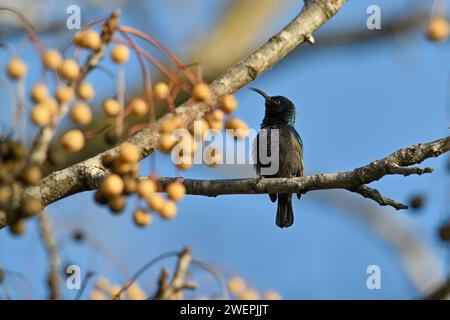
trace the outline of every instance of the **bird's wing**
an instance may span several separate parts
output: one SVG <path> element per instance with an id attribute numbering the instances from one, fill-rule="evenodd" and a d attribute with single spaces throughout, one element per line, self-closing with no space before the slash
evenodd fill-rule
<path id="1" fill-rule="evenodd" d="M 258 157 L 257 159 L 258 152 L 258 148 L 259 132 L 258 134 L 254 140 L 252 146 L 252 155 L 253 163 L 257 174 L 259 177 L 259 167 L 257 161 L 258 163 Z"/>
<path id="2" fill-rule="evenodd" d="M 303 143 L 301 138 L 299 134 L 294 127 L 290 126 L 289 127 L 290 131 L 293 133 L 301 147 L 302 149 L 303 147 Z"/>
<path id="3" fill-rule="evenodd" d="M 301 138 L 299 134 L 294 127 L 289 127 L 290 130 L 292 134 L 291 135 L 291 139 L 293 139 L 292 144 L 294 147 L 294 152 L 299 155 L 299 167 L 296 176 L 303 176 L 304 172 L 303 151 L 303 143 Z"/>

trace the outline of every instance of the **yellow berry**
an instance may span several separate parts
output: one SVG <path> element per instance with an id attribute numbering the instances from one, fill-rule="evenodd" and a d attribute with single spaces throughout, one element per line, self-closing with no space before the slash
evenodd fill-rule
<path id="1" fill-rule="evenodd" d="M 40 104 L 47 108 L 51 114 L 52 115 L 54 115 L 58 113 L 59 111 L 58 106 L 56 102 L 53 98 L 49 97 L 45 98 Z"/>
<path id="2" fill-rule="evenodd" d="M 101 44 L 101 40 L 99 35 L 96 31 L 92 29 L 89 29 L 82 32 L 80 42 L 83 47 L 88 48 L 95 50 L 99 49 Z"/>
<path id="3" fill-rule="evenodd" d="M 31 119 L 34 124 L 40 126 L 45 126 L 49 124 L 51 120 L 51 113 L 48 108 L 41 104 L 37 104 L 31 111 Z"/>
<path id="4" fill-rule="evenodd" d="M 209 123 L 210 129 L 215 130 L 221 131 L 223 128 L 223 123 L 220 121 L 209 121 Z"/>
<path id="5" fill-rule="evenodd" d="M 37 103 L 41 102 L 47 98 L 48 96 L 48 91 L 47 86 L 43 83 L 37 83 L 32 89 L 30 94 L 33 101 Z"/>
<path id="6" fill-rule="evenodd" d="M 151 195 L 155 193 L 157 189 L 156 183 L 153 180 L 149 179 L 145 179 L 139 181 L 137 189 L 137 193 L 140 197 L 144 199 L 148 199 Z"/>
<path id="7" fill-rule="evenodd" d="M 74 92 L 72 87 L 68 86 L 59 86 L 56 91 L 56 95 L 55 93 L 56 98 L 60 104 L 64 104 L 68 103 L 74 99 Z"/>
<path id="8" fill-rule="evenodd" d="M 198 146 L 196 141 L 193 136 L 194 135 L 189 134 L 188 135 L 184 135 L 180 136 L 181 140 L 180 138 L 177 148 L 179 147 L 180 153 L 179 151 L 179 156 L 186 156 L 195 154 L 196 151 Z"/>
<path id="9" fill-rule="evenodd" d="M 129 107 L 131 110 L 132 114 L 138 117 L 140 117 L 144 116 L 147 112 L 148 109 L 147 106 L 146 102 L 141 98 L 133 98 L 129 103 Z"/>
<path id="10" fill-rule="evenodd" d="M 224 117 L 224 112 L 221 110 L 216 110 L 212 112 L 212 119 L 216 121 L 221 121 L 219 122 L 223 121 Z"/>
<path id="11" fill-rule="evenodd" d="M 193 124 L 189 129 L 189 130 L 196 140 L 202 140 L 206 137 L 205 136 L 209 129 L 209 123 L 204 119 L 197 119 L 199 120 L 195 120 Z"/>
<path id="12" fill-rule="evenodd" d="M 129 177 L 125 177 L 124 180 L 124 193 L 125 195 L 129 195 L 134 193 L 138 191 L 137 190 L 138 183 L 135 178 Z"/>
<path id="13" fill-rule="evenodd" d="M 239 294 L 243 293 L 246 287 L 245 281 L 240 277 L 236 277 L 236 276 L 230 279 L 228 283 L 228 288 L 231 293 L 236 296 L 241 295 Z"/>
<path id="14" fill-rule="evenodd" d="M 163 197 L 160 194 L 156 193 L 152 193 L 154 194 L 150 194 L 146 199 L 151 210 L 152 210 L 156 212 L 160 212 L 162 209 L 164 205 L 165 201 Z"/>
<path id="15" fill-rule="evenodd" d="M 106 299 L 105 295 L 101 292 L 97 290 L 93 290 L 90 295 L 89 299 L 92 300 L 104 300 Z"/>
<path id="16" fill-rule="evenodd" d="M 20 59 L 16 57 L 14 57 L 8 62 L 7 69 L 7 73 L 9 77 L 15 80 L 18 80 L 22 78 L 26 75 L 27 71 L 27 67 L 25 63 Z"/>
<path id="17" fill-rule="evenodd" d="M 26 230 L 26 225 L 24 220 L 20 220 L 15 222 L 11 225 L 9 227 L 10 232 L 14 234 L 15 235 L 22 235 Z"/>
<path id="18" fill-rule="evenodd" d="M 96 282 L 95 284 L 95 288 L 102 291 L 108 291 L 111 285 L 107 279 L 103 277 L 99 277 Z"/>
<path id="19" fill-rule="evenodd" d="M 191 157 L 188 157 L 184 156 L 181 161 L 177 164 L 176 165 L 177 168 L 181 170 L 186 170 L 190 169 L 193 165 Z"/>
<path id="20" fill-rule="evenodd" d="M 108 293 L 111 298 L 112 298 L 116 297 L 119 293 L 120 291 L 121 293 L 122 286 L 114 285 L 112 286 L 111 286 Z M 124 292 L 120 295 L 122 296 Z"/>
<path id="21" fill-rule="evenodd" d="M 147 295 L 145 293 L 139 286 L 135 281 L 128 289 L 127 291 L 128 297 L 131 300 L 143 300 L 147 299 Z"/>
<path id="22" fill-rule="evenodd" d="M 124 189 L 124 184 L 123 180 L 119 175 L 115 174 L 111 174 L 105 178 L 102 182 L 100 188 L 101 193 L 107 196 L 108 197 L 112 197 L 121 195 Z"/>
<path id="23" fill-rule="evenodd" d="M 60 67 L 61 64 L 63 59 L 61 55 L 58 51 L 54 49 L 50 49 L 45 52 L 43 56 L 43 63 L 46 68 L 51 70 L 55 70 Z"/>
<path id="24" fill-rule="evenodd" d="M 173 120 L 175 124 L 176 128 L 181 128 L 185 127 L 185 124 L 183 118 L 180 116 L 175 114 L 174 116 L 173 114 Z"/>
<path id="25" fill-rule="evenodd" d="M 176 143 L 176 141 L 172 136 L 172 135 L 167 133 L 163 133 L 160 137 L 159 142 L 159 148 L 161 151 L 162 152 L 167 154 L 168 153 L 172 150 Z"/>
<path id="26" fill-rule="evenodd" d="M 129 52 L 128 48 L 124 45 L 120 44 L 116 44 L 113 48 L 111 52 L 111 58 L 115 63 L 122 64 L 128 61 L 129 57 Z"/>
<path id="27" fill-rule="evenodd" d="M 115 172 L 123 175 L 126 174 L 135 175 L 139 173 L 139 163 L 137 162 L 133 163 L 127 162 L 122 161 L 121 159 L 117 159 L 114 163 L 114 170 Z"/>
<path id="28" fill-rule="evenodd" d="M 63 78 L 67 80 L 76 80 L 78 77 L 80 72 L 78 64 L 73 60 L 71 59 L 67 59 L 62 62 L 58 69 L 58 74 Z"/>
<path id="29" fill-rule="evenodd" d="M 210 88 L 207 84 L 203 83 L 199 83 L 195 85 L 191 93 L 192 96 L 195 101 L 203 102 L 207 101 L 210 97 L 211 96 L 211 92 Z"/>
<path id="30" fill-rule="evenodd" d="M 230 113 L 234 111 L 237 107 L 237 102 L 236 98 L 232 95 L 231 94 L 227 94 L 222 97 L 220 101 L 220 107 L 222 111 L 226 113 Z"/>
<path id="31" fill-rule="evenodd" d="M 70 111 L 70 117 L 73 122 L 80 125 L 85 125 L 89 124 L 92 120 L 93 115 L 92 114 L 91 108 L 87 105 L 83 103 L 78 103 L 74 105 Z"/>
<path id="32" fill-rule="evenodd" d="M 280 300 L 282 299 L 280 294 L 274 291 L 269 291 L 264 294 L 264 299 L 267 300 Z"/>
<path id="33" fill-rule="evenodd" d="M 92 85 L 86 82 L 82 82 L 77 89 L 77 96 L 82 99 L 88 101 L 92 99 L 94 97 L 95 93 L 94 89 L 93 89 Z"/>
<path id="34" fill-rule="evenodd" d="M 242 300 L 259 300 L 260 298 L 259 293 L 254 289 L 245 290 L 245 291 L 239 295 L 239 299 Z"/>
<path id="35" fill-rule="evenodd" d="M 447 40 L 449 36 L 450 31 L 449 22 L 443 17 L 437 16 L 433 16 L 435 17 L 431 17 L 429 22 L 428 27 L 427 35 L 430 40 L 437 42 L 441 42 Z"/>
<path id="36" fill-rule="evenodd" d="M 75 33 L 73 37 L 73 43 L 78 46 L 82 46 L 83 32 L 84 31 L 79 31 Z"/>
<path id="37" fill-rule="evenodd" d="M 157 100 L 162 100 L 166 99 L 169 94 L 169 88 L 167 84 L 163 82 L 158 82 L 154 87 L 153 91 L 154 95 Z"/>
<path id="38" fill-rule="evenodd" d="M 126 197 L 121 195 L 116 195 L 118 196 L 112 196 L 108 198 L 108 205 L 111 211 L 115 213 L 119 213 L 123 211 L 125 209 L 126 203 Z"/>
<path id="39" fill-rule="evenodd" d="M 23 173 L 22 178 L 27 184 L 32 185 L 37 183 L 42 177 L 42 173 L 39 167 L 37 166 L 31 166 L 27 168 L 26 168 L 24 172 Z"/>
<path id="40" fill-rule="evenodd" d="M 119 113 L 121 108 L 119 103 L 117 100 L 113 99 L 106 99 L 103 103 L 103 110 L 106 115 L 112 117 L 116 117 Z"/>
<path id="41" fill-rule="evenodd" d="M 237 118 L 229 118 L 226 122 L 225 124 L 225 128 L 230 130 L 234 130 L 234 136 L 239 140 L 243 140 L 248 134 L 249 129 L 248 128 L 247 124 L 243 121 Z"/>
<path id="42" fill-rule="evenodd" d="M 73 129 L 64 133 L 61 137 L 60 141 L 63 148 L 67 151 L 71 152 L 75 152 L 79 151 L 84 147 L 85 141 L 83 133 L 79 130 L 75 129 Z"/>
<path id="43" fill-rule="evenodd" d="M 173 116 L 170 116 L 166 118 L 161 122 L 160 130 L 163 134 L 164 133 L 170 134 L 177 128 L 176 123 Z"/>
<path id="44" fill-rule="evenodd" d="M 205 163 L 210 167 L 215 167 L 219 164 L 221 164 L 223 159 L 221 153 L 219 152 L 215 149 L 213 149 L 209 154 L 205 155 L 204 156 Z"/>
<path id="45" fill-rule="evenodd" d="M 172 219 L 176 216 L 177 212 L 177 208 L 176 204 L 172 201 L 165 201 L 161 209 L 158 211 L 161 217 L 165 219 Z"/>
<path id="46" fill-rule="evenodd" d="M 139 161 L 141 153 L 139 148 L 135 145 L 131 143 L 125 142 L 120 146 L 119 153 L 119 159 L 124 162 L 127 163 L 135 163 Z"/>
<path id="47" fill-rule="evenodd" d="M 138 209 L 133 214 L 133 219 L 135 224 L 140 227 L 144 227 L 152 223 L 152 218 L 150 214 L 144 210 Z"/>
<path id="48" fill-rule="evenodd" d="M 177 202 L 181 201 L 186 193 L 186 189 L 183 183 L 176 181 L 177 182 L 173 182 L 168 185 L 166 191 L 170 199 L 171 199 L 176 202 Z"/>
<path id="49" fill-rule="evenodd" d="M 38 199 L 30 197 L 21 202 L 20 207 L 20 214 L 24 217 L 30 217 L 38 213 L 42 210 L 41 202 Z"/>

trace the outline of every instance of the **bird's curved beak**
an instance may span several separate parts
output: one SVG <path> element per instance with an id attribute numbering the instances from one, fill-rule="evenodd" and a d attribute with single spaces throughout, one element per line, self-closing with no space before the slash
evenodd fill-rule
<path id="1" fill-rule="evenodd" d="M 269 97 L 266 93 L 259 89 L 252 87 L 250 87 L 249 90 L 251 90 L 263 96 L 266 100 L 270 100 L 270 95 Z"/>

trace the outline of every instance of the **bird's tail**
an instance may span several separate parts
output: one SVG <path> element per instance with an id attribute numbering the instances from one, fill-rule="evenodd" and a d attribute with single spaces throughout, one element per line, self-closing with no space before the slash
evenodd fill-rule
<path id="1" fill-rule="evenodd" d="M 292 225 L 294 221 L 294 217 L 292 205 L 291 200 L 292 195 L 290 194 L 278 194 L 278 205 L 276 217 L 276 225 L 281 228 L 283 228 L 288 227 Z"/>

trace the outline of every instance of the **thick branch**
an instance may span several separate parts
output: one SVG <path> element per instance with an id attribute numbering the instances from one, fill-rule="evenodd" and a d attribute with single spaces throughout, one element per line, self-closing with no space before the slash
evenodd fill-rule
<path id="1" fill-rule="evenodd" d="M 420 163 L 429 158 L 436 157 L 450 151 L 450 136 L 431 142 L 418 144 L 403 148 L 380 160 L 376 160 L 364 166 L 351 170 L 337 173 L 319 174 L 295 178 L 254 178 L 211 180 L 182 179 L 188 194 L 196 195 L 213 196 L 232 194 L 294 193 L 299 192 L 304 194 L 310 191 L 329 189 L 344 189 L 358 193 L 377 202 L 381 205 L 388 205 L 398 209 L 405 209 L 405 205 L 383 196 L 377 190 L 370 188 L 365 185 L 378 180 L 387 175 L 404 175 L 428 173 L 432 172 L 432 168 L 419 168 L 407 167 Z M 75 193 L 96 189 L 101 181 L 108 173 L 105 169 L 98 167 L 94 158 L 77 166 L 73 166 L 53 173 L 41 181 L 38 186 L 28 190 L 28 194 L 40 198 L 43 205 L 45 206 Z M 167 184 L 179 178 L 160 178 L 161 187 L 165 188 Z M 0 227 L 4 227 L 7 223 L 0 218 Z"/>
<path id="2" fill-rule="evenodd" d="M 365 166 L 344 172 L 306 176 L 297 178 L 268 178 L 209 180 L 182 179 L 188 194 L 211 196 L 230 194 L 291 193 L 304 193 L 315 190 L 332 189 L 345 189 L 362 195 L 375 201 L 381 205 L 389 205 L 397 209 L 405 209 L 407 206 L 381 195 L 379 191 L 366 186 L 366 184 L 376 181 L 387 175 L 404 175 L 428 173 L 432 173 L 432 168 L 417 168 L 408 166 L 420 163 L 429 158 L 438 156 L 450 150 L 450 136 L 432 142 L 414 145 L 401 149 L 382 159 L 374 161 Z M 169 183 L 179 178 L 159 178 L 163 188 Z"/>

